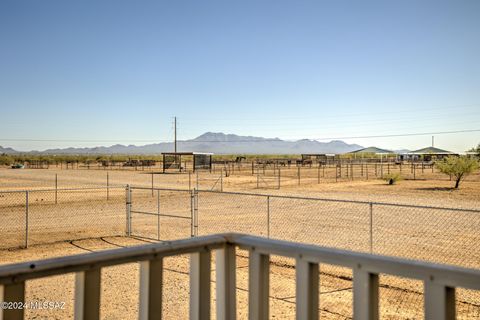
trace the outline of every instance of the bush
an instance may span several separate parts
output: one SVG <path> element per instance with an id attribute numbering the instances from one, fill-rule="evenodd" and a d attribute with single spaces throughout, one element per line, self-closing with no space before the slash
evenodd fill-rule
<path id="1" fill-rule="evenodd" d="M 385 176 L 384 175 L 384 180 L 390 185 L 392 185 L 399 181 L 403 179 L 401 175 L 398 173 L 392 173 Z"/>
<path id="2" fill-rule="evenodd" d="M 459 188 L 460 182 L 467 176 L 473 172 L 478 168 L 478 160 L 464 156 L 450 156 L 441 161 L 436 163 L 436 167 L 443 173 L 455 177 L 455 189 Z"/>

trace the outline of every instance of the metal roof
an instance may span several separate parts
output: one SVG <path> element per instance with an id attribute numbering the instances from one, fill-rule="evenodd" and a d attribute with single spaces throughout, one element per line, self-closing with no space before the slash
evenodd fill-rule
<path id="1" fill-rule="evenodd" d="M 351 153 L 366 153 L 383 154 L 391 154 L 395 152 L 388 150 L 375 147 L 371 146 L 373 147 L 369 147 L 357 150 L 350 152 Z"/>
<path id="2" fill-rule="evenodd" d="M 195 155 L 213 155 L 213 153 L 195 152 L 163 152 L 162 155 Z"/>
<path id="3" fill-rule="evenodd" d="M 406 154 L 436 154 L 449 155 L 447 154 L 453 155 L 456 153 L 452 152 L 434 147 L 427 147 L 425 148 L 424 148 L 409 152 Z"/>

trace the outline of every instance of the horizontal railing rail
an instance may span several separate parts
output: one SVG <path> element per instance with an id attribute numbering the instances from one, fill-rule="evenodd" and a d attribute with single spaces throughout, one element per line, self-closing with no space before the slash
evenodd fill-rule
<path id="1" fill-rule="evenodd" d="M 269 276 L 270 254 L 294 258 L 296 262 L 296 319 L 318 319 L 319 307 L 319 264 L 324 263 L 342 266 L 353 270 L 353 309 L 354 319 L 379 319 L 379 274 L 386 274 L 421 280 L 424 284 L 424 313 L 427 320 L 455 319 L 455 289 L 459 287 L 480 291 L 480 270 L 470 269 L 354 252 L 238 234 L 221 234 L 153 244 L 17 264 L 0 267 L 0 283 L 3 287 L 3 301 L 8 302 L 23 302 L 25 298 L 25 281 L 68 273 L 76 272 L 75 289 L 75 319 L 99 319 L 101 271 L 103 267 L 135 262 L 140 262 L 140 284 L 139 319 L 161 319 L 162 306 L 163 257 L 190 254 L 190 319 L 210 319 L 211 251 L 216 249 L 216 319 L 236 319 L 236 247 L 249 251 L 249 319 L 269 319 Z M 8 309 L 3 311 L 4 319 L 23 319 L 23 309 L 12 310 Z"/>

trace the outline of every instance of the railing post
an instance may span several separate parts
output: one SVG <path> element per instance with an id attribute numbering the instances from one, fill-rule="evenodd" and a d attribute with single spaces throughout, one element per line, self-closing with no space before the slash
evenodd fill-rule
<path id="1" fill-rule="evenodd" d="M 211 263 L 211 255 L 210 251 L 204 251 L 202 252 L 192 253 L 190 256 L 190 306 L 189 313 L 190 315 L 189 320 L 202 320 L 210 319 L 210 303 L 211 297 L 210 293 Z"/>
<path id="2" fill-rule="evenodd" d="M 295 268 L 296 272 L 296 319 L 317 320 L 319 317 L 319 265 L 315 263 L 310 263 L 302 258 L 297 259 Z"/>
<path id="3" fill-rule="evenodd" d="M 379 278 L 377 274 L 372 274 L 368 272 L 361 270 L 361 266 L 357 266 L 353 272 L 353 310 L 354 320 L 379 320 Z"/>
<path id="4" fill-rule="evenodd" d="M 455 288 L 446 287 L 440 284 L 435 283 L 433 279 L 429 279 L 424 282 L 424 293 L 425 315 L 425 320 L 451 320 L 455 319 L 456 312 L 455 309 Z"/>
<path id="5" fill-rule="evenodd" d="M 227 244 L 224 249 L 216 250 L 216 315 L 218 320 L 236 320 L 236 263 L 235 246 L 231 244 Z"/>
<path id="6" fill-rule="evenodd" d="M 251 249 L 249 255 L 249 298 L 248 302 L 249 306 L 249 319 L 262 320 L 267 320 L 269 317 L 269 255 L 260 254 Z"/>
<path id="7" fill-rule="evenodd" d="M 139 320 L 156 319 L 162 319 L 162 300 L 163 278 L 163 261 L 161 258 L 154 260 L 140 262 L 140 289 L 139 312 Z"/>
<path id="8" fill-rule="evenodd" d="M 23 303 L 25 299 L 25 282 L 16 283 L 3 286 L 3 298 L 0 300 L 7 303 L 10 302 Z M 5 308 L 4 310 L 0 309 L 0 319 L 24 320 L 24 312 L 23 308 Z"/>
<path id="9" fill-rule="evenodd" d="M 74 320 L 81 320 L 86 319 L 89 320 L 98 320 L 100 313 L 100 295 L 101 273 L 101 268 L 95 268 L 87 271 L 76 273 L 75 286 L 75 309 Z"/>
<path id="10" fill-rule="evenodd" d="M 28 244 L 29 228 L 29 191 L 25 191 L 25 248 L 28 248 Z"/>

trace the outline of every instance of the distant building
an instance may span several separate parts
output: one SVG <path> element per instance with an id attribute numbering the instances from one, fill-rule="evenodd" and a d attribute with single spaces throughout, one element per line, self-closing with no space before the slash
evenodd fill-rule
<path id="1" fill-rule="evenodd" d="M 212 167 L 212 157 L 213 153 L 191 152 L 166 152 L 162 153 L 163 159 L 163 173 L 170 169 L 178 170 L 178 171 L 182 172 L 187 170 L 186 166 L 186 162 L 182 162 L 182 159 L 188 158 L 193 164 L 193 171 L 202 169 L 211 171 Z"/>
<path id="2" fill-rule="evenodd" d="M 371 146 L 373 147 L 369 147 L 357 150 L 350 152 L 352 154 L 368 154 L 383 155 L 394 154 L 394 152 L 389 150 L 379 148 L 375 147 Z"/>
<path id="3" fill-rule="evenodd" d="M 392 151 L 372 146 L 370 147 L 364 148 L 350 152 L 349 154 L 353 154 L 355 159 L 360 158 L 368 158 L 368 156 L 372 157 L 372 155 L 376 156 L 374 158 L 380 157 L 380 161 L 383 161 L 383 159 L 391 159 L 396 157 L 396 154 Z"/>
<path id="4" fill-rule="evenodd" d="M 301 154 L 302 159 L 301 162 L 302 164 L 311 163 L 314 161 L 321 164 L 328 164 L 332 163 L 336 160 L 338 160 L 338 156 L 335 154 L 318 153 L 320 154 Z"/>
<path id="5" fill-rule="evenodd" d="M 434 147 L 428 147 L 409 152 L 401 155 L 402 159 L 403 160 L 424 161 L 428 162 L 442 159 L 449 156 L 458 156 L 458 154 L 453 152 Z"/>

